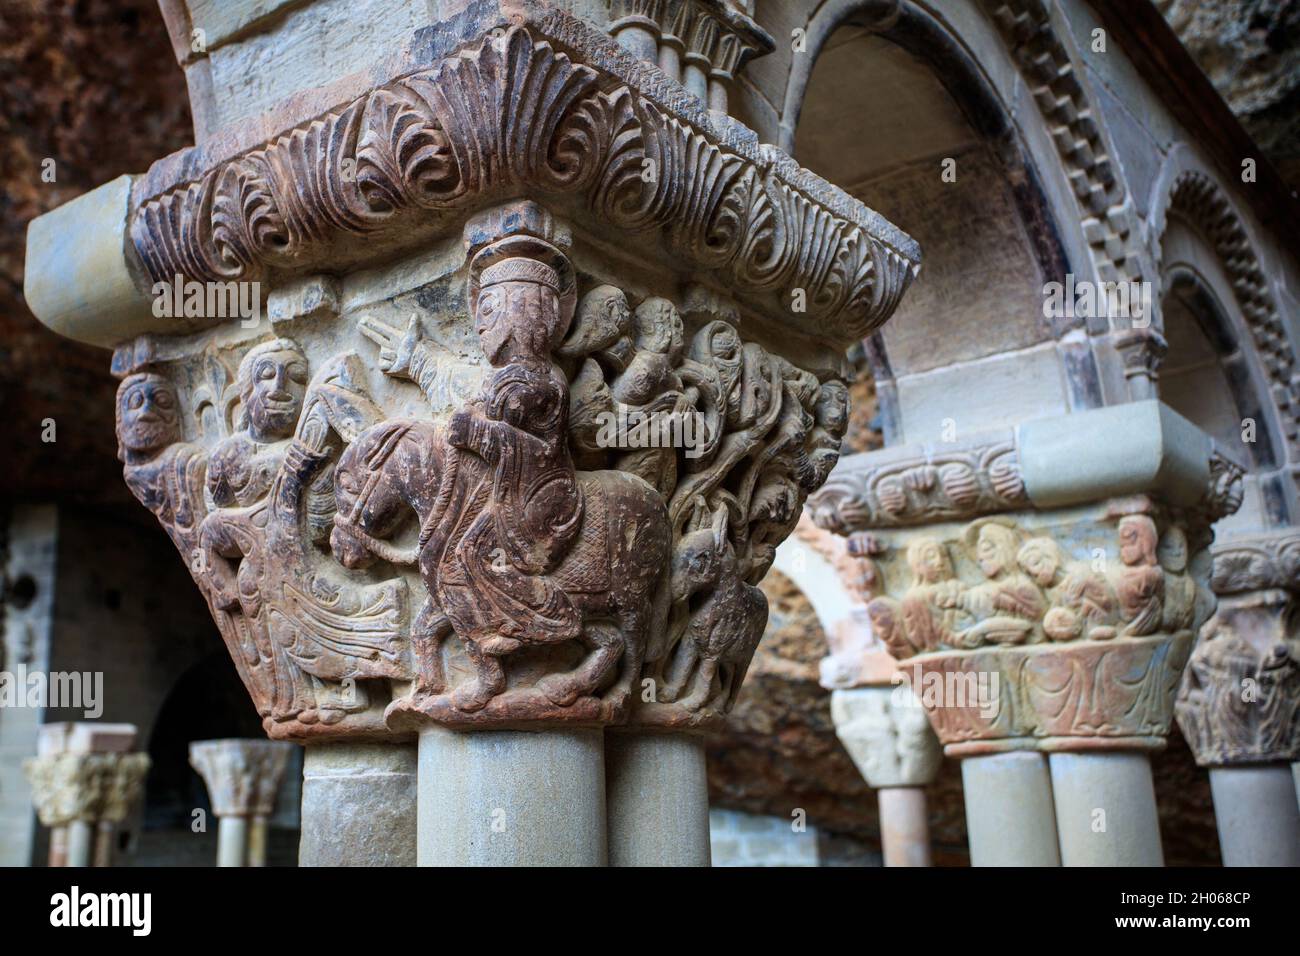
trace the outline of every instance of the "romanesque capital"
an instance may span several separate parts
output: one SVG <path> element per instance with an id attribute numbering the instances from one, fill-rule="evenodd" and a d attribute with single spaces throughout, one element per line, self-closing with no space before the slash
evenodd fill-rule
<path id="1" fill-rule="evenodd" d="M 269 817 L 272 812 L 293 745 L 286 742 L 239 738 L 193 742 L 190 746 L 190 763 L 203 778 L 208 789 L 213 811 L 219 817 Z"/>
<path id="2" fill-rule="evenodd" d="M 938 772 L 943 756 L 942 749 L 931 727 L 924 708 L 907 686 L 871 687 L 832 691 L 831 712 L 837 735 L 869 786 L 875 789 L 894 787 L 921 787 L 932 783 Z"/>
<path id="3" fill-rule="evenodd" d="M 1294 762 L 1300 760 L 1300 624 L 1300 534 L 1292 527 L 1264 534 L 1229 539 L 1214 549 L 1213 588 L 1219 596 L 1218 610 L 1203 631 L 1192 656 L 1177 702 L 1178 721 L 1199 765 L 1213 767 L 1249 764 Z"/>
<path id="4" fill-rule="evenodd" d="M 24 764 L 24 771 L 32 790 L 34 804 L 42 824 L 48 827 L 63 827 L 75 821 L 121 823 L 142 793 L 144 779 L 150 765 L 149 756 L 139 753 L 88 753 L 60 752 L 29 758 Z"/>
<path id="5" fill-rule="evenodd" d="M 77 331 L 88 340 L 117 342 L 119 452 L 127 485 L 167 530 L 203 595 L 272 739 L 384 738 L 424 729 L 627 723 L 656 728 L 714 727 L 733 703 L 768 616 L 758 582 L 836 460 L 847 421 L 843 350 L 890 316 L 919 266 L 917 244 L 873 212 L 793 162 L 586 23 L 546 4 L 502 11 L 487 3 L 466 14 L 457 43 L 413 46 L 389 78 L 305 118 L 294 100 L 265 117 L 256 137 L 240 126 L 155 164 L 127 196 L 127 252 L 153 296 L 149 315 Z M 747 36 L 744 17 L 724 4 L 689 3 L 691 34 L 711 23 L 710 76 L 728 78 L 742 59 L 727 37 Z M 203 295 L 267 285 L 265 316 L 214 314 Z M 628 4 L 637 30 L 660 4 Z"/>
<path id="6" fill-rule="evenodd" d="M 1210 523 L 1240 502 L 1240 470 L 1189 424 L 1159 408 L 1130 407 L 1127 435 L 1110 409 L 971 438 L 963 443 L 886 450 L 852 457 L 811 503 L 812 515 L 826 527 L 855 534 L 866 580 L 877 582 L 867 608 L 873 634 L 887 646 L 951 757 L 1016 749 L 1061 750 L 1147 749 L 1161 746 L 1173 715 L 1174 694 L 1199 629 L 1215 610 L 1210 583 Z M 1183 438 L 1176 454 L 1158 450 L 1171 434 Z M 1087 463 L 1063 469 L 1061 461 Z"/>

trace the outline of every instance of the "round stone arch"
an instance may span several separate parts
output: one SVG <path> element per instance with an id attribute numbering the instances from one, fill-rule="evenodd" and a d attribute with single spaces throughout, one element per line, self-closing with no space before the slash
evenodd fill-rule
<path id="1" fill-rule="evenodd" d="M 1300 373 L 1261 246 L 1223 183 L 1182 143 L 1169 154 L 1156 184 L 1147 227 L 1154 259 L 1159 265 L 1159 330 L 1171 344 L 1160 376 L 1160 398 L 1234 448 L 1242 464 L 1250 464 L 1261 499 L 1231 520 L 1283 525 L 1294 520 L 1295 473 L 1300 460 Z M 1243 442 L 1241 434 L 1226 432 L 1226 421 L 1212 422 L 1197 414 L 1195 397 L 1216 393 L 1231 401 L 1236 413 L 1257 423 L 1253 442 Z M 1217 357 L 1213 365 L 1201 362 L 1199 376 L 1189 361 L 1196 351 Z"/>
<path id="2" fill-rule="evenodd" d="M 869 205 L 911 225 L 925 252 L 921 273 L 894 323 L 866 341 L 866 359 L 878 392 L 885 444 L 938 439 L 921 375 L 1027 351 L 1035 368 L 1020 380 L 1065 382 L 1059 392 L 1042 389 L 1014 397 L 1018 403 L 1061 414 L 1103 405 L 1101 378 L 1086 334 L 1105 332 L 1082 317 L 1045 318 L 1044 298 L 1047 283 L 1065 283 L 1067 274 L 1092 275 L 1094 266 L 1071 185 L 1073 174 L 1058 154 L 1051 125 L 1035 110 L 1013 111 L 1010 102 L 1019 66 L 990 16 L 979 3 L 964 3 L 940 16 L 913 0 L 828 0 L 806 22 L 806 50 L 793 58 L 780 119 L 780 143 L 805 166 L 844 186 Z M 872 90 L 861 102 L 827 94 L 827 80 L 856 58 L 858 69 L 900 85 L 903 96 L 877 91 L 871 80 L 831 80 L 855 89 Z M 940 159 L 953 156 L 959 186 L 940 185 Z M 946 316 L 941 330 L 924 316 Z M 828 157 L 853 157 L 830 166 L 822 162 Z M 1049 357 L 1063 372 L 1044 370 Z M 901 144 L 895 133 L 911 128 Z M 953 132 L 930 137 L 940 126 Z"/>

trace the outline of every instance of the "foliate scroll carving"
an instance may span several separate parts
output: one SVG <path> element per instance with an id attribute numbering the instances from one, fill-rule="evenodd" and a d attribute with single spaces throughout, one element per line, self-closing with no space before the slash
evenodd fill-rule
<path id="1" fill-rule="evenodd" d="M 911 449 L 877 451 L 859 460 L 870 463 L 855 468 L 857 459 L 849 458 L 809 503 L 817 525 L 842 534 L 876 528 L 916 525 L 1022 508 L 1029 504 L 1022 478 L 1014 433 L 1009 431 L 970 442 L 929 445 L 918 451 Z"/>
<path id="2" fill-rule="evenodd" d="M 1214 610 L 1205 527 L 1195 517 L 1167 511 L 1142 497 L 1064 512 L 985 516 L 963 526 L 949 524 L 880 536 L 887 548 L 879 558 L 888 587 L 866 607 L 875 633 L 896 657 L 950 755 L 1013 749 L 1088 749 L 1160 747 L 1172 716 L 1174 693 L 1197 631 Z"/>
<path id="3" fill-rule="evenodd" d="M 392 248 L 515 190 L 565 198 L 577 213 L 630 230 L 661 231 L 670 249 L 694 268 L 714 271 L 722 284 L 786 297 L 799 288 L 807 298 L 808 329 L 828 340 L 850 341 L 875 329 L 892 312 L 920 261 L 914 244 L 891 245 L 868 224 L 849 221 L 792 183 L 782 157 L 762 152 L 757 161 L 717 145 L 709 136 L 626 85 L 579 63 L 518 27 L 427 69 L 409 74 L 276 139 L 140 201 L 131 222 L 132 241 L 153 282 L 170 282 L 177 275 L 200 281 L 255 280 L 279 270 L 335 267 L 340 238 L 364 236 L 376 240 L 375 248 Z M 771 320 L 788 322 L 788 312 L 767 303 Z"/>
<path id="4" fill-rule="evenodd" d="M 357 349 L 277 333 L 216 339 L 196 354 L 186 343 L 137 343 L 119 350 L 119 435 L 128 483 L 165 525 L 198 583 L 272 738 L 376 736 L 433 722 L 454 726 L 509 726 L 544 721 L 700 726 L 718 721 L 734 700 L 766 621 L 766 603 L 756 586 L 799 517 L 804 501 L 834 467 L 847 421 L 847 390 L 838 379 L 821 379 L 742 335 L 742 309 L 700 286 L 672 298 L 598 283 L 577 275 L 549 212 L 520 201 L 477 215 L 466 225 L 467 267 L 444 281 L 445 312 L 412 319 L 405 330 L 364 311 L 337 323 Z M 440 341 L 464 309 L 479 354 L 467 362 Z"/>
<path id="5" fill-rule="evenodd" d="M 1213 585 L 1220 598 L 1219 609 L 1207 625 L 1193 654 L 1176 704 L 1179 723 L 1201 766 L 1226 766 L 1249 763 L 1292 762 L 1300 759 L 1300 536 L 1293 528 L 1280 532 L 1234 540 L 1215 549 Z"/>

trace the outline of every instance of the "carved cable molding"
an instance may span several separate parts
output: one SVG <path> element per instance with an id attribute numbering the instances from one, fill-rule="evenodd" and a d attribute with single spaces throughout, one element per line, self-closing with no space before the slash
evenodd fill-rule
<path id="1" fill-rule="evenodd" d="M 381 736 L 432 721 L 458 726 L 627 721 L 669 727 L 714 725 L 732 705 L 766 621 L 766 601 L 756 586 L 798 519 L 807 493 L 820 485 L 835 463 L 847 419 L 847 390 L 837 379 L 823 381 L 739 334 L 736 306 L 694 287 L 682 303 L 599 284 L 581 294 L 569 257 L 550 242 L 549 218 L 532 203 L 515 203 L 473 219 L 465 229 L 476 250 L 468 266 L 465 308 L 487 364 L 477 396 L 457 397 L 455 360 L 415 322 L 404 332 L 363 316 L 356 329 L 379 346 L 376 364 L 347 349 L 314 363 L 301 343 L 285 337 L 171 353 L 150 340 L 119 350 L 118 434 L 127 485 L 168 531 L 199 585 L 270 736 L 280 738 Z M 602 422 L 619 411 L 699 419 L 698 442 L 691 448 L 604 434 Z M 410 398 L 426 397 L 429 417 L 409 418 Z M 382 407 L 375 394 L 394 388 L 403 398 Z M 324 342 L 353 332 L 338 318 Z"/>
<path id="2" fill-rule="evenodd" d="M 176 274 L 202 281 L 255 280 L 272 271 L 327 266 L 341 236 L 395 237 L 425 217 L 450 220 L 485 202 L 524 192 L 577 197 L 600 222 L 631 232 L 662 231 L 670 246 L 697 269 L 715 272 L 725 286 L 776 294 L 791 304 L 795 289 L 802 290 L 809 321 L 800 325 L 825 339 L 847 342 L 872 332 L 891 314 L 918 267 L 919 253 L 905 236 L 893 246 L 862 223 L 848 221 L 789 182 L 781 157 L 768 150 L 757 163 L 719 146 L 698 130 L 639 94 L 518 28 L 433 66 L 404 77 L 143 202 L 135 211 L 129 233 L 152 282 L 170 282 Z"/>

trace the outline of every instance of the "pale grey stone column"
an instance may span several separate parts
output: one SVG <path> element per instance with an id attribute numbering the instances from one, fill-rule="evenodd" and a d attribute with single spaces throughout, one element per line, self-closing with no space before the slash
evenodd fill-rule
<path id="1" fill-rule="evenodd" d="M 610 729 L 605 738 L 609 865 L 614 866 L 649 866 L 710 867 L 709 810 L 704 737 L 697 735 L 622 732 Z"/>
<path id="2" fill-rule="evenodd" d="M 305 745 L 301 813 L 300 866 L 414 866 L 416 862 L 417 757 L 415 744 L 365 743 L 325 743 Z"/>
<path id="3" fill-rule="evenodd" d="M 1300 802 L 1300 762 L 1291 763 L 1291 768 L 1295 787 L 1298 805 Z"/>
<path id="4" fill-rule="evenodd" d="M 245 865 L 245 855 L 247 840 L 247 818 L 236 815 L 219 816 L 218 831 L 217 867 L 241 867 Z"/>
<path id="5" fill-rule="evenodd" d="M 606 862 L 605 786 L 602 731 L 598 729 L 547 730 L 543 731 L 490 730 L 461 732 L 435 727 L 420 732 L 418 754 L 418 866 L 603 866 Z"/>
<path id="6" fill-rule="evenodd" d="M 247 843 L 248 850 L 247 865 L 251 867 L 265 867 L 267 850 L 268 834 L 268 820 L 266 816 L 259 814 L 250 818 Z"/>
<path id="7" fill-rule="evenodd" d="M 1164 866 L 1151 768 L 1147 754 L 1138 752 L 1083 752 L 1050 754 L 1051 784 L 1054 798 L 1062 864 L 1066 866 Z"/>
<path id="8" fill-rule="evenodd" d="M 1293 779 L 1285 764 L 1209 768 L 1209 774 L 1224 866 L 1300 866 L 1300 806 L 1297 802 Z"/>
<path id="9" fill-rule="evenodd" d="M 961 761 L 969 844 L 972 866 L 1057 866 L 1062 863 L 1057 840 L 1057 823 L 1047 759 L 1040 752 L 1014 751 L 1005 753 L 968 757 Z"/>
<path id="10" fill-rule="evenodd" d="M 75 819 L 68 825 L 68 846 L 67 865 L 73 867 L 86 867 L 91 866 L 96 826 L 94 822 L 86 819 Z"/>

